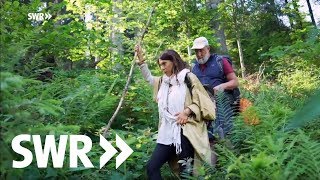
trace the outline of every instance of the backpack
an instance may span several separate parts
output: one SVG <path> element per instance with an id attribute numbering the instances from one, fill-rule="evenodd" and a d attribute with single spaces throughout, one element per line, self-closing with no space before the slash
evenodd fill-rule
<path id="1" fill-rule="evenodd" d="M 225 90 L 226 93 L 230 95 L 230 100 L 232 105 L 236 105 L 239 104 L 240 96 L 241 95 L 240 91 L 241 90 L 237 87 L 232 90 Z M 231 56 L 225 55 L 215 55 L 215 59 L 218 63 L 219 64 L 219 68 L 224 75 L 223 69 L 223 65 L 222 60 L 225 59 L 229 62 L 231 66 L 233 65 L 232 61 L 230 57 Z M 224 78 L 224 82 L 227 82 L 227 79 L 225 75 Z"/>

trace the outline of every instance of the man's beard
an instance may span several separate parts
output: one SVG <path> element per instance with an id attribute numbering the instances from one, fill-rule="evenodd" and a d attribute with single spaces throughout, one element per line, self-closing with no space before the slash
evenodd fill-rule
<path id="1" fill-rule="evenodd" d="M 199 59 L 197 59 L 197 62 L 200 64 L 205 64 L 208 60 L 210 58 L 210 54 L 208 52 L 203 58 Z"/>

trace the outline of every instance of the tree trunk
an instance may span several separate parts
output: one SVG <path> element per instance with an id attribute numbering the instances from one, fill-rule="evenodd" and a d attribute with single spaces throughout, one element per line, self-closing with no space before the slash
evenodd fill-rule
<path id="1" fill-rule="evenodd" d="M 216 22 L 214 26 L 215 28 L 216 30 L 217 28 L 216 37 L 218 37 L 218 40 L 221 46 L 219 47 L 218 52 L 224 54 L 228 54 L 228 51 L 226 41 L 226 37 L 224 32 L 224 28 L 221 26 L 219 22 Z"/>
<path id="2" fill-rule="evenodd" d="M 97 66 L 100 61 L 101 63 L 101 58 L 98 56 L 100 55 L 96 55 L 94 58 L 94 68 L 96 69 L 100 68 Z"/>
<path id="3" fill-rule="evenodd" d="M 190 36 L 190 30 L 188 18 L 185 19 L 186 27 L 186 31 L 187 37 L 189 40 Z M 188 54 L 189 57 L 193 55 L 192 54 L 191 48 L 188 44 L 187 48 Z M 183 5 L 185 15 L 187 12 L 186 7 L 186 3 L 184 0 Z"/>
<path id="4" fill-rule="evenodd" d="M 242 78 L 245 78 L 246 72 L 244 61 L 242 48 L 241 41 L 240 37 L 237 37 L 237 43 L 239 54 L 240 63 L 241 71 Z"/>
<path id="5" fill-rule="evenodd" d="M 236 38 L 239 55 L 240 63 L 241 72 L 242 78 L 245 78 L 246 72 L 244 61 L 243 50 L 242 51 L 241 39 L 241 35 L 242 29 L 239 24 L 240 24 L 244 21 L 239 17 L 239 9 L 243 10 L 242 9 L 244 8 L 244 4 L 241 0 L 240 8 L 239 8 L 236 0 L 234 1 L 233 12 L 233 19 L 234 27 L 236 34 Z M 240 23 L 239 23 L 239 19 L 240 19 Z"/>
<path id="6" fill-rule="evenodd" d="M 216 18 L 211 21 L 212 30 L 213 28 L 215 36 L 217 39 L 221 46 L 216 50 L 217 52 L 218 53 L 223 54 L 227 54 L 228 52 L 226 41 L 226 37 L 224 32 L 224 28 L 221 26 L 219 21 L 218 22 L 217 18 Z M 207 3 L 207 5 L 209 9 L 213 9 L 217 11 L 218 11 L 217 7 L 221 1 L 222 0 L 208 0 Z"/>
<path id="7" fill-rule="evenodd" d="M 312 21 L 312 23 L 316 28 L 316 23 L 314 17 L 312 9 L 310 2 L 310 0 L 305 0 L 307 1 L 309 13 Z"/>
<path id="8" fill-rule="evenodd" d="M 123 46 L 121 38 L 121 34 L 119 32 L 117 27 L 121 22 L 120 23 L 120 18 L 122 15 L 122 11 L 117 6 L 117 4 L 122 3 L 122 0 L 113 0 L 113 5 L 112 10 L 115 15 L 117 15 L 112 18 L 111 34 L 110 38 L 111 38 L 112 45 L 111 52 L 111 60 L 114 61 L 116 56 L 119 56 L 121 60 L 123 55 L 124 49 L 123 51 Z"/>

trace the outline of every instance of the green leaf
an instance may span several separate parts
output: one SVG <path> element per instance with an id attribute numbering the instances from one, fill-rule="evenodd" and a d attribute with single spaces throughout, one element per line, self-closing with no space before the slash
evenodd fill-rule
<path id="1" fill-rule="evenodd" d="M 41 175 L 40 174 L 39 169 L 35 168 L 36 167 L 32 167 L 28 169 L 29 170 L 24 171 L 23 175 L 23 179 L 25 180 L 29 180 L 40 179 Z"/>
<path id="2" fill-rule="evenodd" d="M 13 4 L 14 7 L 19 7 L 19 2 L 18 1 L 14 1 Z"/>
<path id="3" fill-rule="evenodd" d="M 54 169 L 50 167 L 47 168 L 47 173 L 45 177 L 46 178 L 53 177 L 57 177 L 58 173 L 57 175 L 57 170 Z"/>
<path id="4" fill-rule="evenodd" d="M 289 130 L 303 127 L 303 126 L 312 121 L 320 117 L 320 90 L 318 90 L 309 100 L 307 104 L 299 111 L 295 114 L 293 118 L 288 122 L 290 123 L 286 126 L 285 130 Z"/>

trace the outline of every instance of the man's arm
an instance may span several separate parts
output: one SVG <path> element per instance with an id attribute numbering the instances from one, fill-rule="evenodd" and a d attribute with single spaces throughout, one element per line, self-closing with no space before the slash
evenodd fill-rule
<path id="1" fill-rule="evenodd" d="M 227 74 L 226 79 L 227 77 L 228 82 L 222 84 L 224 84 L 224 89 L 225 89 L 231 90 L 239 86 L 238 78 L 237 77 L 234 72 Z"/>
<path id="2" fill-rule="evenodd" d="M 221 90 L 221 91 L 226 89 L 227 90 L 231 90 L 239 86 L 239 84 L 237 76 L 235 74 L 233 69 L 231 65 L 228 61 L 229 60 L 223 59 L 222 64 L 223 62 L 223 70 L 225 74 L 227 81 L 226 83 L 223 83 L 215 87 L 214 86 L 214 90 Z"/>

